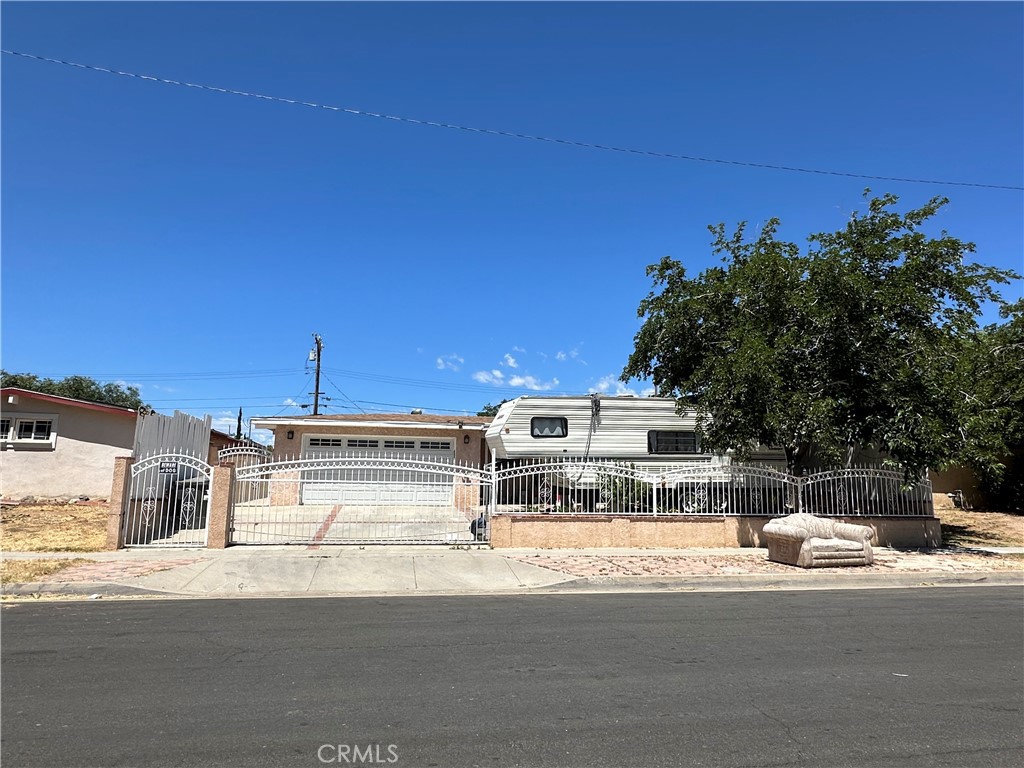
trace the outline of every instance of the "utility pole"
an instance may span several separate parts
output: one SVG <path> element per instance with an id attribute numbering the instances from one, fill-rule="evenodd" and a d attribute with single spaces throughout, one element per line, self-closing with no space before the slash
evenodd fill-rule
<path id="1" fill-rule="evenodd" d="M 319 397 L 321 393 L 320 388 L 320 384 L 321 362 L 323 345 L 322 338 L 314 332 L 313 337 L 315 342 L 315 346 L 310 355 L 315 358 L 315 383 L 313 409 L 313 415 L 318 415 Z"/>

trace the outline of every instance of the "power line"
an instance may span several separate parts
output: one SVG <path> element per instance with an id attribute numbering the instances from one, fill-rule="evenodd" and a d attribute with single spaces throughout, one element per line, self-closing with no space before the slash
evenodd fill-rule
<path id="1" fill-rule="evenodd" d="M 477 393 L 481 392 L 502 393 L 521 393 L 530 389 L 522 386 L 479 384 L 464 384 L 441 382 L 434 380 L 417 379 L 379 374 L 372 374 L 341 369 L 324 369 L 343 377 L 389 384 L 400 386 L 413 386 L 420 388 Z M 550 389 L 534 389 L 538 392 L 542 391 L 549 395 L 568 394 L 575 394 L 567 391 Z"/>
<path id="2" fill-rule="evenodd" d="M 365 412 L 356 402 L 350 398 L 325 372 L 324 377 L 331 383 L 340 394 L 358 410 Z"/>
<path id="3" fill-rule="evenodd" d="M 771 170 L 883 181 L 1023 191 L 1021 186 L 887 176 L 817 169 L 662 152 L 615 146 L 501 130 L 475 127 L 373 112 L 351 108 L 279 97 L 116 70 L 4 49 L 0 49 L 5 54 L 66 66 L 171 85 L 197 89 L 362 116 L 433 127 L 512 138 L 558 144 L 582 148 L 667 159 L 719 164 Z"/>
<path id="4" fill-rule="evenodd" d="M 380 402 L 362 400 L 358 402 L 370 405 L 375 405 L 387 407 L 408 409 L 421 408 L 428 412 L 434 412 L 451 413 L 465 415 L 470 413 L 470 409 L 461 409 L 439 408 L 424 406 L 415 406 L 407 404 L 384 403 Z"/>
<path id="5" fill-rule="evenodd" d="M 295 375 L 300 369 L 291 368 L 287 369 L 269 369 L 250 371 L 219 371 L 197 372 L 145 373 L 83 373 L 79 371 L 72 373 L 52 373 L 42 372 L 34 375 L 44 378 L 64 378 L 69 376 L 82 375 L 102 381 L 107 381 L 111 379 L 132 379 L 138 381 L 169 380 L 174 381 L 231 379 L 246 378 L 277 378 Z"/>

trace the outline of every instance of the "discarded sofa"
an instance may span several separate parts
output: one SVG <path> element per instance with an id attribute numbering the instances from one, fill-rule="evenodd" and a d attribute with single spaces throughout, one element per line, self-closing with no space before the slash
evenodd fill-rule
<path id="1" fill-rule="evenodd" d="M 798 513 L 770 520 L 762 530 L 767 541 L 770 561 L 807 568 L 869 565 L 873 563 L 873 554 L 870 540 L 874 535 L 873 529 L 868 526 L 844 523 L 803 513 Z"/>

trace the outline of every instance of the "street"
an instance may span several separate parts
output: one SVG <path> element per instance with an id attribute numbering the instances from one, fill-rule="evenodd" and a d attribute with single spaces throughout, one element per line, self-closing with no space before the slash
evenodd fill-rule
<path id="1" fill-rule="evenodd" d="M 380 598 L 158 600 L 4 604 L 2 614 L 2 759 L 5 766 L 302 766 L 361 764 L 416 766 L 1007 766 L 1024 764 L 1024 629 L 1021 589 L 999 587 L 871 590 Z"/>

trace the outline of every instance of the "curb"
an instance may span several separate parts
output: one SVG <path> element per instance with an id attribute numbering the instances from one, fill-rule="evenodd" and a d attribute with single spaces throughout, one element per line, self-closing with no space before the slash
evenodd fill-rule
<path id="1" fill-rule="evenodd" d="M 531 591 L 634 591 L 638 592 L 661 591 L 736 591 L 874 589 L 928 587 L 974 586 L 1013 586 L 1024 587 L 1024 571 L 990 571 L 969 573 L 923 572 L 892 574 L 824 574 L 809 578 L 804 574 L 752 575 L 748 574 L 665 577 L 660 576 L 642 577 L 587 577 Z"/>
<path id="2" fill-rule="evenodd" d="M 5 597 L 30 597 L 38 594 L 85 596 L 97 595 L 104 597 L 124 597 L 144 595 L 169 597 L 174 596 L 179 596 L 179 593 L 172 593 L 109 582 L 84 582 L 52 583 L 31 582 L 4 585 L 0 593 Z"/>
<path id="3" fill-rule="evenodd" d="M 41 583 L 10 584 L 4 587 L 1 594 L 8 597 L 30 597 L 43 594 L 51 595 L 117 597 L 143 596 L 192 599 L 356 597 L 501 596 L 539 594 L 574 594 L 620 592 L 790 591 L 815 590 L 1006 586 L 1024 587 L 1024 571 L 991 571 L 968 573 L 924 572 L 901 574 L 873 574 L 823 575 L 811 578 L 803 574 L 765 576 L 744 574 L 687 576 L 673 577 L 651 576 L 606 577 L 602 576 L 571 578 L 554 584 L 517 590 L 362 592 L 249 592 L 209 594 L 162 591 L 109 582 Z"/>

